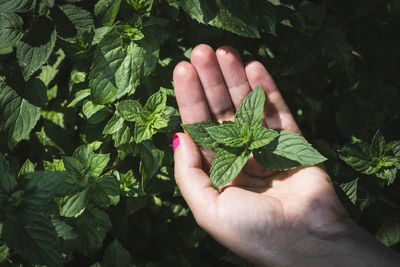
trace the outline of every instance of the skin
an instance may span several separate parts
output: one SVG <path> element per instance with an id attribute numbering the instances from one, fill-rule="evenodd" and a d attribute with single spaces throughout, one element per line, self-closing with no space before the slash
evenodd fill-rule
<path id="1" fill-rule="evenodd" d="M 175 151 L 175 175 L 176 181 L 198 224 L 223 245 L 239 255 L 257 264 L 265 266 L 340 266 L 399 266 L 400 259 L 397 254 L 383 246 L 352 222 L 336 195 L 329 176 L 321 166 L 316 166 L 280 172 L 273 172 L 262 167 L 252 157 L 237 178 L 229 184 L 217 190 L 212 187 L 207 173 L 214 155 L 211 151 L 199 148 L 187 134 L 178 132 L 179 144 Z M 215 51 L 208 45 L 200 44 L 192 51 L 190 62 L 180 62 L 175 68 L 173 75 L 176 97 L 183 123 L 187 124 L 210 120 L 234 120 L 235 111 L 248 93 L 259 85 L 263 86 L 266 96 L 266 103 L 264 109 L 264 125 L 274 129 L 283 129 L 302 134 L 290 111 L 270 75 L 261 63 L 253 61 L 244 66 L 238 54 L 233 47 L 226 46 L 220 47 Z"/>

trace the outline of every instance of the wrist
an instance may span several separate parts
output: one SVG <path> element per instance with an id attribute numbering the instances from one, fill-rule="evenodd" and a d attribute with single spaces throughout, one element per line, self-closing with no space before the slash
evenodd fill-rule
<path id="1" fill-rule="evenodd" d="M 346 218 L 339 222 L 323 228 L 313 228 L 308 230 L 302 239 L 299 240 L 291 249 L 290 261 L 276 264 L 276 266 L 349 266 L 355 267 L 358 266 L 398 266 L 400 261 L 400 257 L 397 253 L 383 245 L 364 230 L 358 226 L 350 219 Z"/>

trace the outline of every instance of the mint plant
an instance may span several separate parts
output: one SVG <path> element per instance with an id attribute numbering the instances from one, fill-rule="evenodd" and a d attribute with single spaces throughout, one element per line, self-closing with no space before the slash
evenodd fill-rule
<path id="1" fill-rule="evenodd" d="M 202 265 L 247 265 L 237 257 L 221 248 L 198 227 L 176 186 L 171 136 L 182 129 L 171 80 L 174 68 L 178 62 L 188 59 L 193 48 L 200 43 L 206 43 L 215 48 L 223 44 L 233 44 L 244 61 L 256 60 L 268 67 L 274 80 L 278 83 L 300 127 L 322 154 L 329 159 L 325 166 L 348 212 L 355 220 L 383 243 L 399 251 L 400 235 L 399 137 L 400 125 L 398 100 L 400 96 L 399 53 L 396 45 L 400 43 L 397 24 L 400 16 L 399 1 L 352 1 L 346 6 L 341 1 L 215 0 L 0 0 L 0 265 L 33 266 L 103 266 L 190 265 L 191 261 Z M 305 140 L 288 131 L 273 131 L 260 127 L 261 102 L 256 99 L 249 111 L 243 109 L 235 122 L 216 123 L 212 121 L 183 126 L 194 136 L 198 144 L 220 152 L 213 167 L 215 173 L 236 173 L 251 155 L 268 168 L 280 170 L 314 163 L 323 159 L 313 157 Z M 375 144 L 385 136 L 385 145 L 372 145 L 365 141 L 372 138 L 378 128 L 382 134 Z M 358 136 L 360 140 L 349 143 L 350 136 Z"/>
<path id="2" fill-rule="evenodd" d="M 252 153 L 257 161 L 262 165 L 267 168 L 275 170 L 285 170 L 302 166 L 310 166 L 318 164 L 327 159 L 316 150 L 301 136 L 292 132 L 283 130 L 279 132 L 274 130 L 262 127 L 262 118 L 265 100 L 265 95 L 263 87 L 259 86 L 245 98 L 237 110 L 234 122 L 229 121 L 225 121 L 220 124 L 212 121 L 203 122 L 192 124 L 184 124 L 183 127 L 192 138 L 199 145 L 212 150 L 216 153 L 210 171 L 210 176 L 212 184 L 215 188 L 222 186 L 232 181 L 241 172 Z"/>
<path id="3" fill-rule="evenodd" d="M 353 143 L 342 147 L 339 151 L 339 158 L 356 170 L 367 175 L 374 175 L 377 177 L 386 181 L 388 185 L 392 184 L 396 177 L 397 172 L 400 168 L 400 141 L 394 141 L 387 143 L 379 130 L 375 134 L 370 145 L 356 138 L 353 138 Z"/>

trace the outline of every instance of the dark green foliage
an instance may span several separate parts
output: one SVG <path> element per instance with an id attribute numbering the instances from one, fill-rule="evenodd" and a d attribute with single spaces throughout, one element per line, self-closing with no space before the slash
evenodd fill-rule
<path id="1" fill-rule="evenodd" d="M 399 30 L 400 8 L 398 1 L 276 0 L 235 1 L 219 0 L 60 0 L 0 0 L 0 264 L 94 266 L 183 266 L 212 266 L 247 265 L 243 261 L 221 247 L 197 226 L 174 182 L 171 140 L 174 133 L 182 130 L 171 83 L 173 67 L 181 60 L 187 60 L 193 48 L 200 43 L 210 44 L 214 48 L 227 44 L 235 46 L 245 62 L 256 59 L 263 63 L 274 78 L 305 136 L 328 160 L 325 165 L 342 200 L 352 217 L 363 227 L 386 245 L 398 250 L 400 237 L 400 182 L 399 175 L 400 89 L 400 34 Z M 284 131 L 269 143 L 265 141 L 266 132 L 259 130 L 253 134 L 252 150 L 260 146 L 267 148 L 254 153 L 255 157 L 263 158 L 267 166 L 275 165 L 279 169 L 285 155 L 285 168 L 302 165 L 305 158 L 292 150 L 289 154 L 283 141 L 290 143 L 293 134 Z M 224 132 L 210 130 L 213 135 L 222 135 L 230 145 L 221 156 L 227 161 L 243 165 L 250 153 L 236 150 L 249 141 L 245 138 L 228 139 Z M 206 129 L 216 123 L 201 123 L 202 131 L 195 132 L 199 127 L 186 127 L 187 132 L 196 138 L 200 145 L 211 148 L 219 145 Z M 228 124 L 224 130 L 244 138 L 259 117 L 250 118 L 244 111 L 240 130 Z M 311 147 L 303 143 L 304 152 Z"/>

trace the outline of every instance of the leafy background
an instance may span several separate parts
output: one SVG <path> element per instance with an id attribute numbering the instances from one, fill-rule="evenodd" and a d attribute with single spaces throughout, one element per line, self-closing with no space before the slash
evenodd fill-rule
<path id="1" fill-rule="evenodd" d="M 340 197 L 354 220 L 383 243 L 400 251 L 400 182 L 398 178 L 400 151 L 399 133 L 400 97 L 400 3 L 395 0 L 362 1 L 358 0 L 292 0 L 217 1 L 203 0 L 0 0 L 0 263 L 7 265 L 90 266 L 154 266 L 211 266 L 250 265 L 219 245 L 197 226 L 174 183 L 171 141 L 172 134 L 181 130 L 171 80 L 173 67 L 181 60 L 187 60 L 193 47 L 200 43 L 207 43 L 216 48 L 227 43 L 237 48 L 244 61 L 259 60 L 268 68 L 280 88 L 305 136 L 328 160 L 326 166 Z"/>

